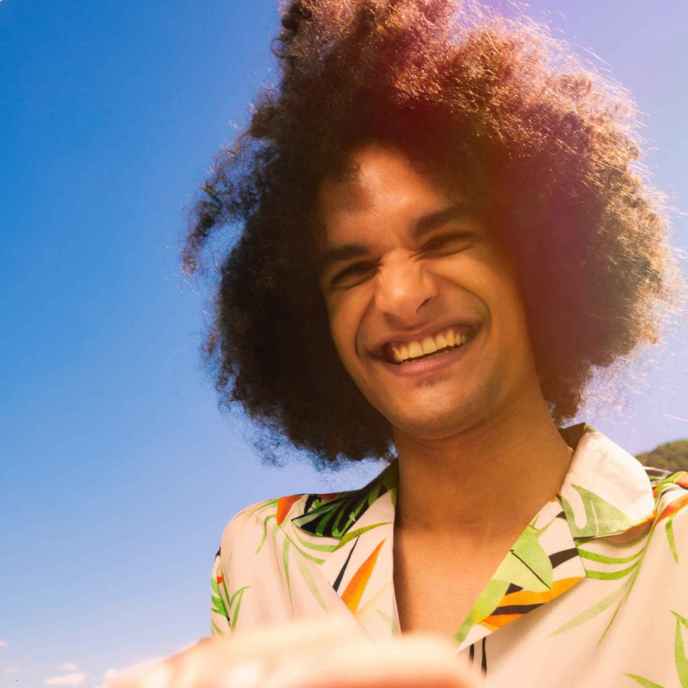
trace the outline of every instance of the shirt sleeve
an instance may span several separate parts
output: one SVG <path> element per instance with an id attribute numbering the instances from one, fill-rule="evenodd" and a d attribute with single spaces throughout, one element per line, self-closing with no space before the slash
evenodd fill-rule
<path id="1" fill-rule="evenodd" d="M 211 636 L 221 636 L 229 634 L 232 629 L 231 622 L 228 611 L 230 606 L 228 593 L 221 558 L 221 549 L 218 549 L 214 559 L 211 574 L 211 603 L 210 618 Z"/>

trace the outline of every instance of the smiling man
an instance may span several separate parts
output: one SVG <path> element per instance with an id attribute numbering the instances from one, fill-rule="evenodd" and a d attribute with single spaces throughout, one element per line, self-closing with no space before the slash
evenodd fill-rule
<path id="1" fill-rule="evenodd" d="M 352 181 L 324 181 L 318 202 L 325 231 L 321 288 L 328 310 L 332 338 L 344 367 L 369 402 L 390 422 L 400 462 L 394 556 L 398 614 L 402 629 L 455 631 L 501 560 L 541 505 L 556 495 L 569 466 L 571 451 L 555 427 L 541 392 L 528 334 L 525 310 L 509 258 L 476 212 L 415 168 L 401 150 L 371 144 L 355 151 L 350 158 L 358 173 Z"/>
<path id="2" fill-rule="evenodd" d="M 688 627 L 688 475 L 645 471 L 633 457 L 589 425 L 561 426 L 580 409 L 592 372 L 659 338 L 661 309 L 681 302 L 682 282 L 669 246 L 657 195 L 633 167 L 639 153 L 627 96 L 577 62 L 540 27 L 443 0 L 301 0 L 286 6 L 276 51 L 282 67 L 280 86 L 264 94 L 236 147 L 221 154 L 196 209 L 184 259 L 190 271 L 212 231 L 238 221 L 243 229 L 221 268 L 215 325 L 207 347 L 224 401 L 239 403 L 274 435 L 311 452 L 319 466 L 376 456 L 388 465 L 370 485 L 344 493 L 291 495 L 248 506 L 229 522 L 216 557 L 212 581 L 212 627 L 217 636 L 298 620 L 343 617 L 375 639 L 422 629 L 450 639 L 461 662 L 480 667 L 490 686 L 555 686 L 688 685 Z"/>

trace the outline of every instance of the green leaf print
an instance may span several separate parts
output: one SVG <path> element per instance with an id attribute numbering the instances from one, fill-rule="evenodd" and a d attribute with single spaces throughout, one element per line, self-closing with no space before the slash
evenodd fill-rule
<path id="1" fill-rule="evenodd" d="M 230 628 L 234 628 L 238 618 L 242 598 L 244 593 L 251 586 L 243 586 L 230 595 L 224 577 L 221 577 L 219 583 L 216 577 L 211 578 L 211 587 L 212 591 L 211 595 L 212 611 L 228 620 Z M 220 634 L 224 631 L 213 621 L 212 625 L 216 632 Z"/>
<path id="2" fill-rule="evenodd" d="M 493 578 L 484 589 L 476 601 L 474 605 L 454 637 L 457 644 L 461 644 L 468 635 L 472 627 L 490 615 L 497 607 L 504 596 L 509 586 L 509 581 Z"/>
<path id="3" fill-rule="evenodd" d="M 317 525 L 316 534 L 318 535 L 322 535 L 328 530 L 332 532 L 333 534 L 337 532 L 340 526 L 341 519 L 346 516 L 351 518 L 352 514 L 343 509 L 332 508 L 329 504 L 325 504 L 319 511 L 321 511 L 321 515 Z M 336 519 L 332 527 L 328 528 L 332 519 Z"/>
<path id="4" fill-rule="evenodd" d="M 290 575 L 289 572 L 289 552 L 290 542 L 288 538 L 285 538 L 283 544 L 282 553 L 284 576 L 287 586 L 290 601 L 293 607 L 293 598 Z"/>
<path id="5" fill-rule="evenodd" d="M 395 464 L 387 469 L 364 490 L 353 490 L 341 493 L 333 499 L 323 500 L 320 496 L 310 495 L 306 500 L 303 514 L 292 519 L 292 522 L 300 528 L 317 536 L 340 539 L 344 537 L 352 527 L 368 509 L 373 504 L 384 494 L 396 486 Z"/>
<path id="6" fill-rule="evenodd" d="M 632 562 L 642 556 L 645 549 L 643 545 L 638 551 L 631 555 L 626 557 L 615 557 L 601 554 L 578 547 L 578 553 L 581 558 L 599 563 L 614 564 L 620 565 L 626 563 Z"/>
<path id="7" fill-rule="evenodd" d="M 676 545 L 675 540 L 673 529 L 673 518 L 669 518 L 666 524 L 665 530 L 667 538 L 668 543 L 675 563 L 679 563 L 678 553 Z"/>
<path id="8" fill-rule="evenodd" d="M 656 497 L 660 497 L 666 491 L 674 489 L 682 484 L 686 480 L 688 479 L 688 471 L 679 471 L 670 474 L 659 480 L 652 480 L 653 489 Z"/>
<path id="9" fill-rule="evenodd" d="M 247 517 L 251 517 L 256 515 L 260 512 L 268 508 L 272 507 L 276 507 L 279 500 L 278 498 L 272 498 L 259 503 L 252 506 L 252 508 L 248 508 L 243 512 L 239 513 L 244 513 Z"/>
<path id="10" fill-rule="evenodd" d="M 620 598 L 622 598 L 627 589 L 634 579 L 630 578 L 624 585 L 621 586 L 589 608 L 555 630 L 551 635 L 557 635 L 572 629 L 587 622 L 606 610 Z"/>
<path id="11" fill-rule="evenodd" d="M 297 539 L 302 546 L 313 550 L 330 553 L 340 549 L 352 540 L 357 538 L 364 533 L 381 526 L 389 525 L 391 522 L 380 522 L 356 529 L 350 531 L 335 544 L 319 544 L 311 542 L 297 535 Z"/>
<path id="12" fill-rule="evenodd" d="M 551 560 L 539 542 L 539 537 L 542 531 L 529 524 L 511 548 L 497 569 L 492 579 L 482 592 L 454 637 L 458 645 L 464 641 L 473 626 L 492 614 L 499 605 L 510 585 L 514 584 L 525 590 L 536 592 L 544 592 L 551 589 L 553 581 L 553 572 Z"/>
<path id="13" fill-rule="evenodd" d="M 645 688 L 664 688 L 659 684 L 655 683 L 643 677 L 633 674 L 624 674 L 628 677 L 632 679 Z"/>
<path id="14" fill-rule="evenodd" d="M 675 639 L 675 657 L 676 667 L 680 682 L 682 688 L 688 688 L 688 661 L 682 635 L 681 626 L 688 628 L 688 620 L 677 613 L 672 611 L 676 618 Z"/>
<path id="15" fill-rule="evenodd" d="M 631 574 L 639 567 L 642 560 L 638 560 L 630 566 L 624 569 L 613 571 L 603 571 L 588 569 L 586 569 L 586 577 L 588 578 L 600 580 L 619 580 Z"/>
<path id="16" fill-rule="evenodd" d="M 358 502 L 351 512 L 347 513 L 345 509 L 341 509 L 334 524 L 332 534 L 336 537 L 343 537 L 349 529 L 367 509 L 379 496 L 379 486 L 375 487 Z"/>
<path id="17" fill-rule="evenodd" d="M 536 592 L 545 591 L 551 588 L 553 579 L 553 571 L 550 559 L 539 542 L 539 531 L 529 524 L 512 547 L 509 553 L 496 572 L 495 577 L 501 580 L 506 580 L 519 586 L 524 589 Z"/>
<path id="18" fill-rule="evenodd" d="M 215 577 L 211 577 L 211 586 L 212 592 L 211 596 L 212 610 L 228 619 L 228 615 L 226 605 L 217 581 Z"/>
<path id="19" fill-rule="evenodd" d="M 321 595 L 310 569 L 306 564 L 304 559 L 298 557 L 297 562 L 300 572 L 309 590 L 320 606 L 323 610 L 327 611 L 327 606 Z"/>
<path id="20" fill-rule="evenodd" d="M 324 502 L 317 498 L 307 505 L 305 513 L 293 519 L 294 523 L 304 530 L 318 536 L 333 537 L 338 538 L 344 535 L 347 528 L 351 526 L 367 505 L 365 494 L 362 499 L 359 494 L 347 492 L 337 498 L 330 501 Z"/>
<path id="21" fill-rule="evenodd" d="M 267 538 L 267 532 L 268 524 L 270 520 L 276 518 L 275 514 L 268 515 L 263 521 L 263 532 L 262 537 L 256 550 L 256 554 L 258 554 L 264 545 Z"/>
<path id="22" fill-rule="evenodd" d="M 245 592 L 251 586 L 244 586 L 234 592 L 229 599 L 229 614 L 228 616 L 230 627 L 234 628 L 238 620 L 242 599 Z"/>
<path id="23" fill-rule="evenodd" d="M 585 510 L 586 522 L 583 527 L 579 527 L 576 523 L 573 510 L 566 498 L 559 496 L 574 538 L 596 537 L 602 534 L 608 535 L 609 531 L 620 532 L 631 528 L 633 524 L 626 514 L 619 509 L 592 492 L 578 485 L 572 485 L 581 497 Z M 604 524 L 604 534 L 601 530 L 600 524 Z"/>
<path id="24" fill-rule="evenodd" d="M 212 598 L 212 611 L 228 619 L 227 611 L 223 600 L 221 597 L 213 595 Z"/>
<path id="25" fill-rule="evenodd" d="M 335 549 L 339 549 L 345 545 L 352 540 L 357 538 L 364 533 L 375 528 L 376 528 L 390 524 L 389 520 L 388 522 L 382 522 L 371 524 L 367 526 L 350 531 L 346 535 L 341 538 L 339 542 L 335 547 Z"/>
<path id="26" fill-rule="evenodd" d="M 313 556 L 299 547 L 298 544 L 293 541 L 290 536 L 285 533 L 284 534 L 285 539 L 296 549 L 300 556 L 319 565 L 323 564 L 325 560 L 321 558 Z M 296 534 L 297 539 L 305 546 L 309 546 L 307 542 L 301 540 L 301 538 Z"/>
<path id="27" fill-rule="evenodd" d="M 672 611 L 676 619 L 675 634 L 675 665 L 681 688 L 688 688 L 688 660 L 686 653 L 681 626 L 688 628 L 688 620 L 676 612 Z M 662 686 L 653 682 L 646 678 L 633 674 L 624 674 L 646 688 L 662 688 Z"/>

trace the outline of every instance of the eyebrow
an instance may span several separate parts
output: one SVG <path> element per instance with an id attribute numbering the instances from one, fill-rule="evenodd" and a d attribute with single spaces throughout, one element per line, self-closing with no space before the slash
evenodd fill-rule
<path id="1" fill-rule="evenodd" d="M 477 213 L 475 206 L 466 203 L 452 205 L 448 207 L 421 217 L 415 224 L 411 232 L 413 239 L 417 241 L 434 230 L 451 221 L 463 220 L 469 217 L 475 217 Z M 368 256 L 370 252 L 367 245 L 359 243 L 349 243 L 335 246 L 325 249 L 320 255 L 317 261 L 318 274 L 322 275 L 336 264 L 355 258 Z"/>

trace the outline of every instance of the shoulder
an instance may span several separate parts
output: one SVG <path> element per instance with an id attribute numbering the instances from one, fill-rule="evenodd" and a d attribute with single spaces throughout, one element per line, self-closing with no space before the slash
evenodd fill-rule
<path id="1" fill-rule="evenodd" d="M 393 463 L 365 485 L 359 488 L 327 493 L 299 493 L 268 499 L 248 505 L 233 516 L 224 528 L 221 544 L 222 550 L 255 540 L 256 536 L 262 539 L 267 531 L 274 526 L 284 529 L 292 526 L 314 535 L 339 538 L 362 516 L 375 500 L 396 486 L 396 467 Z"/>
<path id="2" fill-rule="evenodd" d="M 245 506 L 230 519 L 223 529 L 220 549 L 225 550 L 230 547 L 234 548 L 248 539 L 253 540 L 254 536 L 261 533 L 271 524 L 281 527 L 294 520 L 302 520 L 304 516 L 315 514 L 324 504 L 333 504 L 341 502 L 357 491 L 342 491 L 331 493 L 301 493 L 288 495 L 267 499 Z"/>

